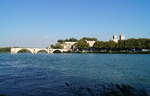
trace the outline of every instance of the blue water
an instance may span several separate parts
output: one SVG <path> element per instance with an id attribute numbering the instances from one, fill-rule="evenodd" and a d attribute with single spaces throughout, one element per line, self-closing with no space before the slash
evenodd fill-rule
<path id="1" fill-rule="evenodd" d="M 0 54 L 0 93 L 5 94 L 9 96 L 69 96 L 69 94 L 66 90 L 65 82 L 69 82 L 75 85 L 84 86 L 91 86 L 96 84 L 113 83 L 119 83 L 130 84 L 136 87 L 143 88 L 147 89 L 145 90 L 149 92 L 150 92 L 150 55 L 125 54 L 35 54 L 37 55 L 29 54 L 17 54 L 13 55 L 9 54 Z"/>

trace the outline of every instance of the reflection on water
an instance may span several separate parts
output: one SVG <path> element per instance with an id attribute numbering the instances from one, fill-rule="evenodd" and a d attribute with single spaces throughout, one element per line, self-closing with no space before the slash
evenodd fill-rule
<path id="1" fill-rule="evenodd" d="M 146 89 L 146 90 L 150 91 L 150 59 L 150 55 L 118 54 L 35 54 L 37 55 L 29 54 L 17 54 L 13 55 L 9 54 L 0 54 L 0 93 L 7 94 L 13 96 L 68 96 L 69 93 L 66 92 L 65 82 L 70 82 L 76 85 L 87 86 L 92 86 L 90 85 L 109 83 L 109 82 L 116 83 L 121 83 L 130 84 L 137 87 L 141 87 Z"/>

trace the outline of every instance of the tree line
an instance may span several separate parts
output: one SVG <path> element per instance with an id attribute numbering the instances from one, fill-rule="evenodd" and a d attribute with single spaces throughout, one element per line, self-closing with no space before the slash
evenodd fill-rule
<path id="1" fill-rule="evenodd" d="M 6 53 L 10 52 L 10 47 L 2 47 L 4 48 L 0 48 L 0 53 L 5 53 L 8 52 Z"/>
<path id="2" fill-rule="evenodd" d="M 110 50 L 117 50 L 115 51 L 120 50 L 130 50 L 134 49 L 137 50 L 146 49 L 150 49 L 150 39 L 144 38 L 137 39 L 133 38 L 125 40 L 119 40 L 118 43 L 117 43 L 113 41 L 96 41 L 93 46 L 94 47 L 89 47 L 89 44 L 88 46 L 87 42 L 82 41 L 77 43 L 78 44 L 76 44 L 78 48 L 82 50 L 85 49 L 101 50 L 103 49 Z"/>
<path id="3" fill-rule="evenodd" d="M 60 45 L 63 44 L 65 42 L 76 42 L 73 46 L 72 48 L 75 50 L 82 50 L 80 51 L 85 50 L 113 50 L 111 51 L 116 50 L 116 51 L 119 50 L 133 50 L 133 49 L 137 50 L 146 49 L 150 49 L 150 39 L 146 38 L 141 38 L 137 39 L 133 38 L 125 40 L 119 40 L 118 43 L 117 43 L 113 41 L 100 41 L 96 38 L 83 37 L 83 38 L 80 39 L 80 40 L 73 38 L 63 40 L 59 40 L 57 41 L 59 42 L 54 45 L 51 46 L 54 48 L 64 48 Z M 94 45 L 92 46 L 94 47 L 90 47 L 88 43 L 85 41 L 95 41 Z"/>

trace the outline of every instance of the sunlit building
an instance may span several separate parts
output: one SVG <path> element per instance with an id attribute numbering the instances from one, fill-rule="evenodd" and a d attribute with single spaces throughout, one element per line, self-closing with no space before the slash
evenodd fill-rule
<path id="1" fill-rule="evenodd" d="M 118 43 L 118 39 L 117 35 L 113 35 L 112 41 L 116 42 L 117 43 Z M 125 36 L 121 33 L 119 36 L 119 40 L 125 40 Z"/>
<path id="2" fill-rule="evenodd" d="M 67 49 L 68 50 L 72 49 L 72 46 L 77 42 L 65 42 L 62 44 L 63 48 L 63 49 Z"/>
<path id="3" fill-rule="evenodd" d="M 121 33 L 120 37 L 119 35 L 119 40 L 125 40 L 125 36 Z"/>
<path id="4" fill-rule="evenodd" d="M 93 41 L 87 40 L 85 41 L 90 45 L 88 46 L 92 47 L 96 41 L 92 40 Z"/>
<path id="5" fill-rule="evenodd" d="M 116 42 L 117 43 L 118 42 L 117 35 L 113 35 L 112 41 Z"/>

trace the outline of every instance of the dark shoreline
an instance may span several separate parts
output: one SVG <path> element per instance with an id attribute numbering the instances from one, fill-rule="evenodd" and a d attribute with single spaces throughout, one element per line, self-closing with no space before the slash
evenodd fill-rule
<path id="1" fill-rule="evenodd" d="M 75 52 L 78 53 L 89 53 L 102 54 L 150 54 L 150 52 Z"/>

